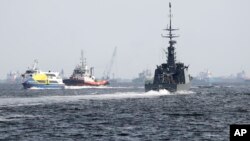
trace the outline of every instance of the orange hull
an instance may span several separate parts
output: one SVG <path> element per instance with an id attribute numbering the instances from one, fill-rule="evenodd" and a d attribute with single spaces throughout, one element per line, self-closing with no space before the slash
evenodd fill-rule
<path id="1" fill-rule="evenodd" d="M 109 84 L 108 81 L 104 80 L 100 80 L 102 81 L 88 82 L 84 82 L 84 85 L 92 86 L 96 86 L 107 85 Z"/>
<path id="2" fill-rule="evenodd" d="M 86 81 L 82 80 L 74 79 L 66 79 L 62 81 L 64 82 L 62 83 L 65 83 L 65 85 L 70 86 L 98 86 L 107 85 L 110 83 L 106 80 L 103 80 L 91 82 Z"/>

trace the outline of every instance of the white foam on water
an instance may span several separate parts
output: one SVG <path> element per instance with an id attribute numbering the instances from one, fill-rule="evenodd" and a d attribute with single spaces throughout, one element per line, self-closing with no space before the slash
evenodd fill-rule
<path id="1" fill-rule="evenodd" d="M 0 121 L 4 121 L 2 122 L 7 121 L 14 121 L 24 119 L 29 119 L 38 117 L 40 116 L 28 115 L 14 114 L 10 114 L 12 115 L 0 116 Z"/>
<path id="2" fill-rule="evenodd" d="M 47 104 L 58 103 L 71 102 L 85 100 L 98 100 L 117 99 L 136 98 L 147 98 L 161 96 L 170 94 L 168 91 L 164 90 L 160 91 L 151 91 L 144 93 L 145 92 L 138 93 L 140 92 L 126 92 L 122 93 L 106 94 L 92 94 L 80 95 L 60 96 L 50 96 L 30 97 L 26 97 L 22 98 L 18 97 L 14 98 L 1 98 L 0 101 L 0 106 L 21 106 L 30 105 L 30 106 L 34 105 Z"/>
<path id="3" fill-rule="evenodd" d="M 38 90 L 51 89 L 63 89 L 61 88 L 42 88 L 36 87 L 32 87 L 28 89 L 31 90 Z"/>
<path id="4" fill-rule="evenodd" d="M 195 92 L 188 90 L 184 90 L 186 91 L 178 91 L 173 94 L 195 94 Z"/>
<path id="5" fill-rule="evenodd" d="M 146 92 L 146 94 L 150 94 L 159 95 L 170 95 L 174 94 L 165 89 L 161 89 L 158 91 L 153 91 L 153 90 Z"/>
<path id="6" fill-rule="evenodd" d="M 113 88 L 120 89 L 118 88 L 122 89 L 126 88 L 130 88 L 130 87 L 118 87 L 104 86 L 65 86 L 65 89 L 89 89 L 93 88 L 98 89 L 115 89 Z M 134 87 L 131 87 L 131 89 L 132 88 Z"/>
<path id="7" fill-rule="evenodd" d="M 189 91 L 182 91 L 174 93 L 170 93 L 169 91 L 163 89 L 163 90 L 158 91 L 140 92 L 128 92 L 109 94 L 89 94 L 83 95 L 85 94 L 80 95 L 76 95 L 60 96 L 61 95 L 54 96 L 50 96 L 30 97 L 26 97 L 22 98 L 18 97 L 12 98 L 1 98 L 0 101 L 0 107 L 3 106 L 3 107 L 10 106 L 22 106 L 31 105 L 29 106 L 35 105 L 48 104 L 59 103 L 74 102 L 86 100 L 101 100 L 118 99 L 137 98 L 152 98 L 156 97 L 169 95 L 184 94 L 192 94 L 195 92 Z"/>
<path id="8" fill-rule="evenodd" d="M 191 94 L 195 94 L 195 92 L 188 90 L 179 91 L 173 92 L 169 92 L 169 91 L 165 89 L 162 89 L 158 91 L 148 91 L 157 95 L 158 94 L 173 95 L 182 95 Z"/>
<path id="9" fill-rule="evenodd" d="M 65 89 L 84 89 L 95 88 L 99 88 L 104 89 L 102 88 L 107 88 L 107 86 L 65 86 Z"/>
<path id="10" fill-rule="evenodd" d="M 92 97 L 90 98 L 97 99 L 119 99 L 134 98 L 148 98 L 162 96 L 171 94 L 167 91 L 150 91 L 148 92 L 145 93 L 145 92 L 138 93 L 140 92 L 130 92 L 122 93 L 108 94 L 104 94 L 97 96 L 99 95 L 92 95 Z M 95 97 L 96 96 L 98 97 Z"/>
<path id="11" fill-rule="evenodd" d="M 0 116 L 0 121 L 3 122 L 7 121 L 11 121 L 13 119 L 8 119 L 5 117 Z"/>
<path id="12" fill-rule="evenodd" d="M 122 89 L 135 88 L 131 86 L 132 87 L 125 87 L 117 86 L 119 87 L 105 86 L 65 86 L 64 89 Z M 45 88 L 33 87 L 28 89 L 33 90 L 37 90 L 52 89 L 63 89 L 61 88 Z"/>

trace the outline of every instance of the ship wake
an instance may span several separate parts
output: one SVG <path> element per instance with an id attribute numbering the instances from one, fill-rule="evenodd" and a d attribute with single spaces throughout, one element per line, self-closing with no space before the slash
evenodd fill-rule
<path id="1" fill-rule="evenodd" d="M 105 86 L 65 86 L 65 89 L 108 89 L 119 88 L 117 89 L 122 88 L 126 88 L 126 89 L 130 87 L 119 87 Z M 131 88 L 133 88 L 132 86 Z"/>
<path id="2" fill-rule="evenodd" d="M 160 96 L 175 95 L 177 94 L 175 93 L 170 93 L 169 91 L 165 90 L 162 90 L 158 91 L 151 91 L 144 93 L 146 92 L 128 92 L 108 94 L 89 94 L 73 95 L 61 96 L 57 95 L 51 96 L 47 96 L 29 97 L 1 98 L 0 101 L 0 107 L 25 106 L 39 105 L 46 104 L 62 103 L 75 102 L 83 102 L 87 100 L 109 100 L 122 99 L 141 98 L 155 98 Z M 183 92 L 179 94 L 189 94 L 192 92 Z"/>

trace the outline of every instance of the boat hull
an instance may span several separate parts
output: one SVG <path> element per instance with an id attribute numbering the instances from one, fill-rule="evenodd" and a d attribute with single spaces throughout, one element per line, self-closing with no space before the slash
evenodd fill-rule
<path id="1" fill-rule="evenodd" d="M 183 84 L 155 84 L 151 83 L 145 84 L 145 92 L 147 92 L 151 90 L 158 91 L 162 89 L 165 89 L 171 92 L 182 91 L 189 90 L 191 86 L 191 85 L 190 81 L 189 83 Z"/>
<path id="2" fill-rule="evenodd" d="M 22 83 L 22 84 L 25 90 L 26 89 L 36 88 L 41 89 L 64 89 L 65 85 L 63 84 L 47 84 L 33 83 L 26 82 Z"/>
<path id="3" fill-rule="evenodd" d="M 91 82 L 87 82 L 83 80 L 73 79 L 64 79 L 63 82 L 65 85 L 70 86 L 99 86 L 108 85 L 109 83 L 108 81 L 104 80 L 97 81 Z"/>

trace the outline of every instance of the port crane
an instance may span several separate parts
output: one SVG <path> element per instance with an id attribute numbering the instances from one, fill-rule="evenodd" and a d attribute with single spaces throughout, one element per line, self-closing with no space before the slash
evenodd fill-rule
<path id="1" fill-rule="evenodd" d="M 110 79 L 110 74 L 112 70 L 113 65 L 115 60 L 117 49 L 117 47 L 115 47 L 113 53 L 109 64 L 107 65 L 105 70 L 103 74 L 104 78 L 108 80 Z"/>

